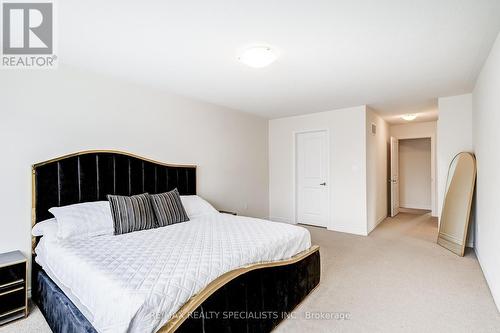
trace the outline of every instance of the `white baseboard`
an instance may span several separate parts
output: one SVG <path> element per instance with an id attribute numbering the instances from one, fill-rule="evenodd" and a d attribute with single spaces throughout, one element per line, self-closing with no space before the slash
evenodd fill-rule
<path id="1" fill-rule="evenodd" d="M 268 220 L 278 222 L 288 223 L 291 224 L 295 224 L 292 220 L 291 218 L 281 217 L 274 216 L 270 216 L 268 219 Z"/>
<path id="2" fill-rule="evenodd" d="M 368 235 L 374 230 L 378 227 L 379 224 L 385 220 L 388 216 L 389 215 L 384 215 L 383 217 L 379 218 L 374 226 L 369 230 L 368 231 Z"/>
<path id="3" fill-rule="evenodd" d="M 365 230 L 354 230 L 350 228 L 345 228 L 342 226 L 335 226 L 333 227 L 329 226 L 328 225 L 327 230 L 345 233 L 350 234 L 358 235 L 362 236 L 366 236 L 368 235 L 365 228 Z"/>
<path id="4" fill-rule="evenodd" d="M 432 210 L 432 207 L 429 205 L 414 204 L 410 203 L 400 203 L 400 207 L 403 208 L 411 209 L 428 210 Z"/>
<path id="5" fill-rule="evenodd" d="M 492 280 L 491 275 L 482 262 L 480 252 L 479 252 L 477 247 L 475 247 L 474 250 L 480 266 L 488 286 L 493 299 L 498 311 L 500 312 L 500 289 L 494 288 L 496 287 L 492 284 Z"/>

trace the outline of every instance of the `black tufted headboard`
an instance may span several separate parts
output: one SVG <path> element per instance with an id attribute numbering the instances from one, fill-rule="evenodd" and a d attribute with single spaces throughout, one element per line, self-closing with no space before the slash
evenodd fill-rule
<path id="1" fill-rule="evenodd" d="M 196 165 L 171 165 L 150 160 L 127 153 L 115 151 L 88 151 L 80 152 L 33 165 L 32 170 L 33 192 L 33 206 L 32 210 L 33 224 L 52 217 L 48 210 L 52 207 L 92 201 L 107 200 L 106 194 L 131 195 L 145 193 L 159 193 L 178 188 L 181 195 L 189 195 L 196 194 Z"/>

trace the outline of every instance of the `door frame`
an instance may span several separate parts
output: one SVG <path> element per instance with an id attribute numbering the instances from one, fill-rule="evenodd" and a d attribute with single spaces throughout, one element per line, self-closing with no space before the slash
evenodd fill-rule
<path id="1" fill-rule="evenodd" d="M 389 142 L 389 175 L 388 179 L 389 183 L 389 210 L 388 214 L 390 217 L 394 217 L 399 214 L 400 210 L 400 191 L 399 184 L 400 186 L 399 178 L 400 169 L 399 162 L 399 143 L 400 139 L 390 135 Z M 393 167 L 397 165 L 397 177 L 396 184 L 393 178 Z M 395 193 L 397 190 L 397 207 L 395 206 L 394 201 Z M 397 159 L 394 158 L 394 152 L 397 152 Z"/>
<path id="2" fill-rule="evenodd" d="M 293 146 L 292 155 L 292 177 L 293 207 L 293 215 L 292 220 L 294 224 L 298 224 L 297 217 L 298 219 L 298 214 L 297 210 L 298 206 L 298 196 L 297 185 L 298 181 L 297 176 L 297 150 L 298 146 L 297 143 L 298 135 L 308 133 L 325 132 L 326 136 L 326 164 L 327 170 L 326 174 L 327 192 L 326 228 L 330 230 L 331 228 L 331 195 L 330 154 L 331 149 L 330 146 L 330 132 L 328 128 L 320 128 L 318 129 L 313 129 L 294 131 L 292 133 Z"/>
<path id="3" fill-rule="evenodd" d="M 435 217 L 438 214 L 437 209 L 438 206 L 437 201 L 438 192 L 437 183 L 438 185 L 437 172 L 436 139 L 436 134 L 422 134 L 420 135 L 408 135 L 394 136 L 397 140 L 418 139 L 431 139 L 431 211 L 431 215 Z"/>

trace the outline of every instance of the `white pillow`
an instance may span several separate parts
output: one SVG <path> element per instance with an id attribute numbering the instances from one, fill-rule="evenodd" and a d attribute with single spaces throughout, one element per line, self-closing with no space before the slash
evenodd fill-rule
<path id="1" fill-rule="evenodd" d="M 58 226 L 55 218 L 51 218 L 51 219 L 46 220 L 36 223 L 34 227 L 32 229 L 32 235 L 36 237 L 42 236 L 46 239 L 55 239 L 57 238 Z"/>
<path id="2" fill-rule="evenodd" d="M 218 213 L 218 212 L 212 205 L 202 198 L 196 195 L 189 195 L 187 196 L 180 196 L 181 201 L 188 216 L 191 219 L 209 214 Z"/>
<path id="3" fill-rule="evenodd" d="M 58 237 L 63 239 L 74 238 L 86 238 L 104 235 L 114 235 L 114 225 L 110 205 L 108 201 L 99 201 L 97 202 L 89 202 L 59 207 L 54 207 L 48 210 L 56 217 L 58 228 Z"/>

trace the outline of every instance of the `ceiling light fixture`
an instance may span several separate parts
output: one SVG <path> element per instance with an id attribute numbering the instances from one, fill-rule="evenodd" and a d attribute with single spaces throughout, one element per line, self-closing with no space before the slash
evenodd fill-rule
<path id="1" fill-rule="evenodd" d="M 401 116 L 402 119 L 406 121 L 412 121 L 416 119 L 417 118 L 417 114 L 408 114 Z"/>
<path id="2" fill-rule="evenodd" d="M 244 50 L 238 58 L 240 62 L 250 67 L 257 68 L 262 68 L 268 66 L 274 62 L 278 57 L 278 53 L 269 46 L 254 46 Z"/>

